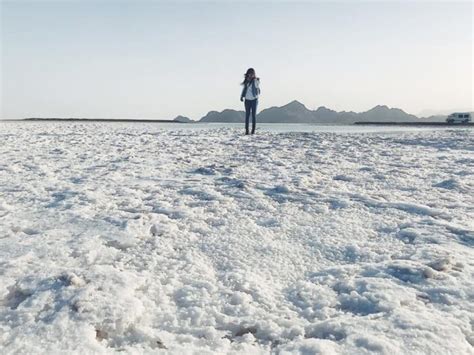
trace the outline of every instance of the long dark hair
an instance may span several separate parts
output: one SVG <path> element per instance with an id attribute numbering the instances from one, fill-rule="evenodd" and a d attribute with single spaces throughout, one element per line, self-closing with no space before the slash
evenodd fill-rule
<path id="1" fill-rule="evenodd" d="M 244 75 L 244 81 L 240 84 L 243 85 L 244 85 L 250 82 L 250 80 L 249 78 L 251 74 L 253 74 L 255 79 L 255 72 L 254 68 L 249 68 Z"/>

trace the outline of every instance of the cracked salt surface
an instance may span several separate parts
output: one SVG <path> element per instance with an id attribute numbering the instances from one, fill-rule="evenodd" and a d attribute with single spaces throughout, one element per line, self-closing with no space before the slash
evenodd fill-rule
<path id="1" fill-rule="evenodd" d="M 292 133 L 261 132 L 254 137 L 242 136 L 240 129 L 164 130 L 155 125 L 91 123 L 0 123 L 0 353 L 55 353 L 66 352 L 107 353 L 265 353 L 352 354 L 357 353 L 450 354 L 472 354 L 474 342 L 474 134 L 470 129 L 360 134 L 318 132 Z"/>

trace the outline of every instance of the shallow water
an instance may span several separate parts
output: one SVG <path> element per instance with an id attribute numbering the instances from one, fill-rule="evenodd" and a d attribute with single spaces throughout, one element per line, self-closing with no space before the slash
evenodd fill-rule
<path id="1" fill-rule="evenodd" d="M 316 132 L 349 134 L 354 133 L 388 133 L 411 132 L 445 131 L 454 130 L 458 131 L 463 130 L 471 130 L 473 127 L 459 126 L 398 126 L 376 125 L 336 125 L 314 124 L 290 124 L 268 123 L 257 123 L 257 131 L 278 132 Z M 22 125 L 50 125 L 52 128 L 58 125 L 88 125 L 109 124 L 115 127 L 120 126 L 124 127 L 131 126 L 137 128 L 142 127 L 146 127 L 150 130 L 200 130 L 230 128 L 244 130 L 244 124 L 240 123 L 174 123 L 166 122 L 162 123 L 156 122 L 152 122 L 148 123 L 144 122 L 100 122 L 94 121 L 90 122 L 76 121 L 66 121 L 62 122 L 56 121 L 48 121 L 44 122 L 36 121 L 27 121 L 23 122 L 19 121 L 3 121 L 3 123 Z"/>

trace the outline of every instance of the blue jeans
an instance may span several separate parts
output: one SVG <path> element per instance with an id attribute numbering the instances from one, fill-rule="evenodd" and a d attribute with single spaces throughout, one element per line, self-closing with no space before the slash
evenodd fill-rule
<path id="1" fill-rule="evenodd" d="M 245 126 L 246 134 L 249 134 L 249 125 L 250 115 L 252 112 L 252 129 L 251 133 L 253 134 L 255 133 L 256 123 L 256 114 L 258 99 L 250 100 L 245 99 Z"/>

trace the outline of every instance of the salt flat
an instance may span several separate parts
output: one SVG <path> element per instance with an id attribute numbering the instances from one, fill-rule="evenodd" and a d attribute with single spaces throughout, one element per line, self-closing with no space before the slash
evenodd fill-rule
<path id="1" fill-rule="evenodd" d="M 255 136 L 242 136 L 242 129 L 164 130 L 155 125 L 117 125 L 105 123 L 0 123 L 0 354 L 13 353 L 171 353 L 314 354 L 474 354 L 474 131 L 467 129 L 369 134 L 262 132 Z"/>

